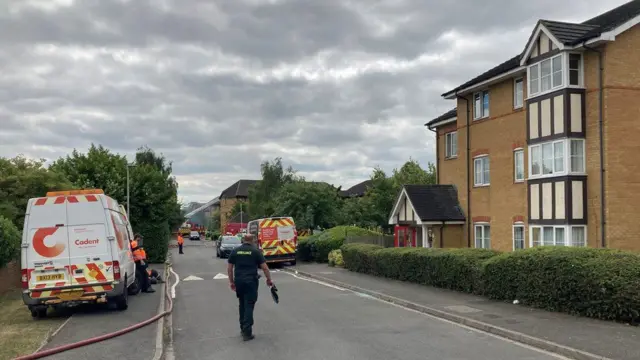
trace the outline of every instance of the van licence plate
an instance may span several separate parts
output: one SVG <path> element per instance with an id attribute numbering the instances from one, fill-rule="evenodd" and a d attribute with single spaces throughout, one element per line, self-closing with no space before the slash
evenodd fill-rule
<path id="1" fill-rule="evenodd" d="M 64 274 L 50 274 L 48 275 L 40 275 L 36 276 L 36 278 L 38 282 L 43 281 L 64 280 Z"/>

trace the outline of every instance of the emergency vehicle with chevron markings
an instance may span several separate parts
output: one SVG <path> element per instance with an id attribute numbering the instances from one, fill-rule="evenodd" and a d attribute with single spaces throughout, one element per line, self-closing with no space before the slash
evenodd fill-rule
<path id="1" fill-rule="evenodd" d="M 71 306 L 83 303 L 98 303 L 113 302 L 119 310 L 128 309 L 128 295 L 136 295 L 140 290 L 139 283 L 135 277 L 135 266 L 129 242 L 133 237 L 132 230 L 123 207 L 101 190 L 72 190 L 70 191 L 48 192 L 45 197 L 30 199 L 27 206 L 21 247 L 22 297 L 34 317 L 45 317 L 49 306 Z"/>
<path id="2" fill-rule="evenodd" d="M 273 217 L 250 221 L 247 226 L 249 233 L 253 235 L 260 250 L 262 251 L 267 263 L 288 262 L 292 265 L 296 264 L 297 242 L 297 232 L 295 223 L 292 217 Z"/>

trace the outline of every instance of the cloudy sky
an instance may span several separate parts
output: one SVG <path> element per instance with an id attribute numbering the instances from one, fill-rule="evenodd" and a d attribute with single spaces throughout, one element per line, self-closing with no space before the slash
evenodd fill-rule
<path id="1" fill-rule="evenodd" d="M 424 164 L 435 159 L 434 137 L 422 124 L 454 106 L 439 95 L 521 51 L 538 18 L 566 21 L 583 21 L 627 1 L 623 0 L 482 0 L 0 0 L 0 156 L 22 155 L 53 160 L 75 148 L 84 150 L 94 141 L 122 154 L 131 154 L 142 145 L 148 145 L 173 161 L 183 201 L 207 201 L 240 178 L 259 178 L 259 162 L 280 156 L 306 177 L 348 187 L 367 178 L 375 165 L 390 170 L 412 157 Z"/>

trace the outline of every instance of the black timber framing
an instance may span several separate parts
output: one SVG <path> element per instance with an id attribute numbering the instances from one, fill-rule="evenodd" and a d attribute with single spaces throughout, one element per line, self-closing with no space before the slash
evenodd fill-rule
<path id="1" fill-rule="evenodd" d="M 587 176 L 583 175 L 566 175 L 556 177 L 537 179 L 531 179 L 527 181 L 528 224 L 532 225 L 587 225 L 588 220 L 587 211 Z M 572 181 L 581 181 L 583 185 L 582 189 L 583 203 L 583 219 L 574 219 L 573 214 L 573 190 Z M 556 219 L 556 192 L 555 182 L 563 182 L 565 191 L 564 197 L 565 209 L 565 219 Z M 543 219 L 543 195 L 542 184 L 550 183 L 552 191 L 551 197 L 552 219 Z M 539 187 L 538 195 L 539 219 L 532 219 L 531 214 L 531 191 L 530 186 L 538 183 Z"/>

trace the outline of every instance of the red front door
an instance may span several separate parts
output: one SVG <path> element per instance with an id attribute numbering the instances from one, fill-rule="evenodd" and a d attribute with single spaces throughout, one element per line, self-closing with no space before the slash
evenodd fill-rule
<path id="1" fill-rule="evenodd" d="M 403 226 L 397 225 L 394 230 L 394 247 L 416 247 L 416 228 L 412 228 L 408 226 Z"/>

